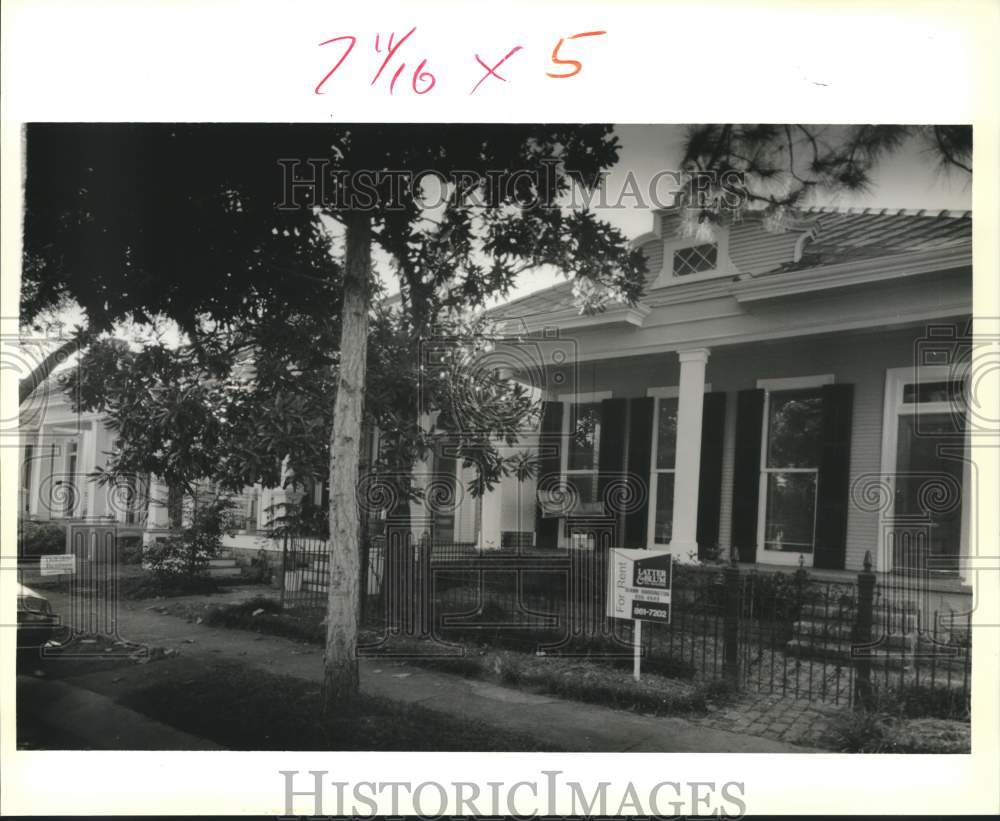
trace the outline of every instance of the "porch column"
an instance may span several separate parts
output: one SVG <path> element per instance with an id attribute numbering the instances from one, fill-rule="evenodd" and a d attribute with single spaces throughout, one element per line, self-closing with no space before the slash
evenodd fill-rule
<path id="1" fill-rule="evenodd" d="M 28 506 L 28 515 L 34 517 L 38 517 L 42 510 L 40 495 L 42 484 L 42 472 L 45 466 L 44 450 L 45 444 L 43 438 L 41 425 L 40 424 L 33 443 Z"/>
<path id="2" fill-rule="evenodd" d="M 169 520 L 168 499 L 169 493 L 167 485 L 158 476 L 150 476 L 147 521 L 147 530 L 169 530 Z"/>
<path id="3" fill-rule="evenodd" d="M 98 500 L 102 490 L 94 480 L 89 479 L 88 475 L 98 468 L 99 452 L 99 438 L 98 422 L 96 418 L 91 424 L 89 429 L 84 432 L 81 450 L 81 458 L 78 463 L 79 475 L 79 485 L 81 489 L 82 503 L 81 512 L 86 511 L 87 517 L 92 518 L 103 515 L 106 509 L 106 505 L 99 505 Z"/>
<path id="4" fill-rule="evenodd" d="M 501 546 L 501 516 L 502 482 L 498 482 L 493 489 L 486 492 L 481 498 L 481 505 L 480 526 L 478 544 L 480 550 L 498 550 Z"/>
<path id="5" fill-rule="evenodd" d="M 672 537 L 668 550 L 681 562 L 691 561 L 689 554 L 697 554 L 698 546 L 696 540 L 701 447 L 702 420 L 706 365 L 710 351 L 706 348 L 698 348 L 678 352 L 680 365 L 676 453 L 672 529 Z"/>

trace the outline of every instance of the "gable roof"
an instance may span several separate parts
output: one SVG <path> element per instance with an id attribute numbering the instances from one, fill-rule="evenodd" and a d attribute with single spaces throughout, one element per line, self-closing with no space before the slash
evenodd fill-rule
<path id="1" fill-rule="evenodd" d="M 736 275 L 749 274 L 755 278 L 826 266 L 923 252 L 971 249 L 972 237 L 971 211 L 937 211 L 894 209 L 813 207 L 799 210 L 796 215 L 795 227 L 780 233 L 767 232 L 762 225 L 759 213 L 747 214 L 739 225 L 741 230 L 730 239 L 730 254 L 737 266 Z M 489 310 L 487 316 L 495 320 L 526 320 L 576 310 L 572 281 L 566 281 Z M 762 270 L 741 266 L 739 250 L 733 243 L 747 241 L 751 234 L 754 247 L 773 245 L 772 253 L 762 257 L 771 261 Z M 675 224 L 673 216 L 661 211 L 656 218 L 668 223 Z M 649 280 L 655 280 L 657 272 L 651 270 Z M 754 258 L 761 259 L 762 255 L 755 249 Z M 645 234 L 646 242 L 654 242 Z"/>

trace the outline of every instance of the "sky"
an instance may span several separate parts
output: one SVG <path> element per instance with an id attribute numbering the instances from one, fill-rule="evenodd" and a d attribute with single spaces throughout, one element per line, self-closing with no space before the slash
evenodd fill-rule
<path id="1" fill-rule="evenodd" d="M 963 172 L 945 175 L 939 170 L 934 159 L 926 154 L 921 145 L 915 141 L 905 145 L 880 164 L 873 176 L 874 186 L 869 193 L 862 195 L 817 195 L 813 205 L 842 207 L 944 210 L 971 210 L 971 178 Z M 608 191 L 620 191 L 630 170 L 644 188 L 658 171 L 679 168 L 686 125 L 621 125 L 614 128 L 621 145 L 619 162 L 608 175 Z M 633 238 L 653 229 L 653 213 L 651 209 L 630 207 L 625 209 L 595 209 L 602 217 Z M 523 273 L 507 301 L 514 299 L 563 281 L 563 276 L 549 270 Z"/>

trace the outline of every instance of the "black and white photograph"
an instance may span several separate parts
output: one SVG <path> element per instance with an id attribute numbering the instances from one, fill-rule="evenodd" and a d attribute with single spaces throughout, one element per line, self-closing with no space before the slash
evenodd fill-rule
<path id="1" fill-rule="evenodd" d="M 996 156 L 983 173 L 979 140 L 997 137 L 977 120 L 677 121 L 651 100 L 645 121 L 604 121 L 600 105 L 587 118 L 518 121 L 516 110 L 422 119 L 329 116 L 315 120 L 35 117 L 5 127 L 5 153 L 16 144 L 20 186 L 14 238 L 5 220 L 5 266 L 4 367 L 4 533 L 5 757 L 70 752 L 208 755 L 268 752 L 273 811 L 325 814 L 547 814 L 741 817 L 754 809 L 753 777 L 696 764 L 751 755 L 757 766 L 919 766 L 926 755 L 958 764 L 995 747 L 996 689 L 974 683 L 995 666 L 995 524 L 996 406 L 999 327 L 978 302 L 997 273 L 974 261 L 974 232 L 997 216 L 974 214 L 973 187 L 996 188 Z M 455 77 L 420 53 L 419 26 L 348 33 L 327 22 L 310 94 L 322 99 L 353 79 L 380 99 L 418 101 Z M 394 782 L 374 763 L 438 753 L 529 755 L 528 775 L 486 787 L 431 768 Z M 594 71 L 609 30 L 571 25 L 537 61 L 560 89 Z M 467 98 L 510 91 L 524 46 L 476 50 Z M 613 754 L 624 769 L 577 778 L 570 769 L 578 753 Z M 322 756 L 345 753 L 359 769 L 339 779 Z M 998 797 L 995 771 L 983 784 L 987 806 Z M 691 762 L 673 778 L 667 760 Z"/>

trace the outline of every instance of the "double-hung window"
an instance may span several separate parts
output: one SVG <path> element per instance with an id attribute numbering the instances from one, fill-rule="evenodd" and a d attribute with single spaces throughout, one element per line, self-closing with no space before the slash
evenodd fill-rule
<path id="1" fill-rule="evenodd" d="M 757 384 L 765 389 L 761 466 L 760 505 L 758 517 L 758 543 L 762 545 L 766 562 L 784 564 L 796 563 L 803 556 L 803 563 L 811 566 L 815 545 L 818 478 L 822 444 L 823 405 L 822 386 L 833 381 L 831 376 L 764 380 Z"/>
<path id="2" fill-rule="evenodd" d="M 664 389 L 663 395 L 656 396 L 654 406 L 654 419 L 651 456 L 650 493 L 651 501 L 649 531 L 652 542 L 657 545 L 667 545 L 672 539 L 672 529 L 678 406 L 676 389 Z"/>
<path id="3" fill-rule="evenodd" d="M 612 397 L 610 391 L 590 394 L 579 394 L 560 397 L 565 404 L 563 419 L 563 429 L 565 446 L 562 450 L 562 468 L 564 501 L 562 507 L 565 513 L 564 544 L 571 547 L 584 548 L 593 546 L 593 537 L 585 524 L 577 528 L 572 520 L 598 514 L 602 510 L 601 499 L 598 491 L 602 416 L 602 400 Z"/>
<path id="4" fill-rule="evenodd" d="M 601 402 L 575 403 L 569 406 L 568 420 L 569 424 L 566 468 L 565 472 L 567 488 L 571 498 L 575 500 L 574 512 L 585 512 L 598 502 L 598 474 L 601 425 Z"/>

